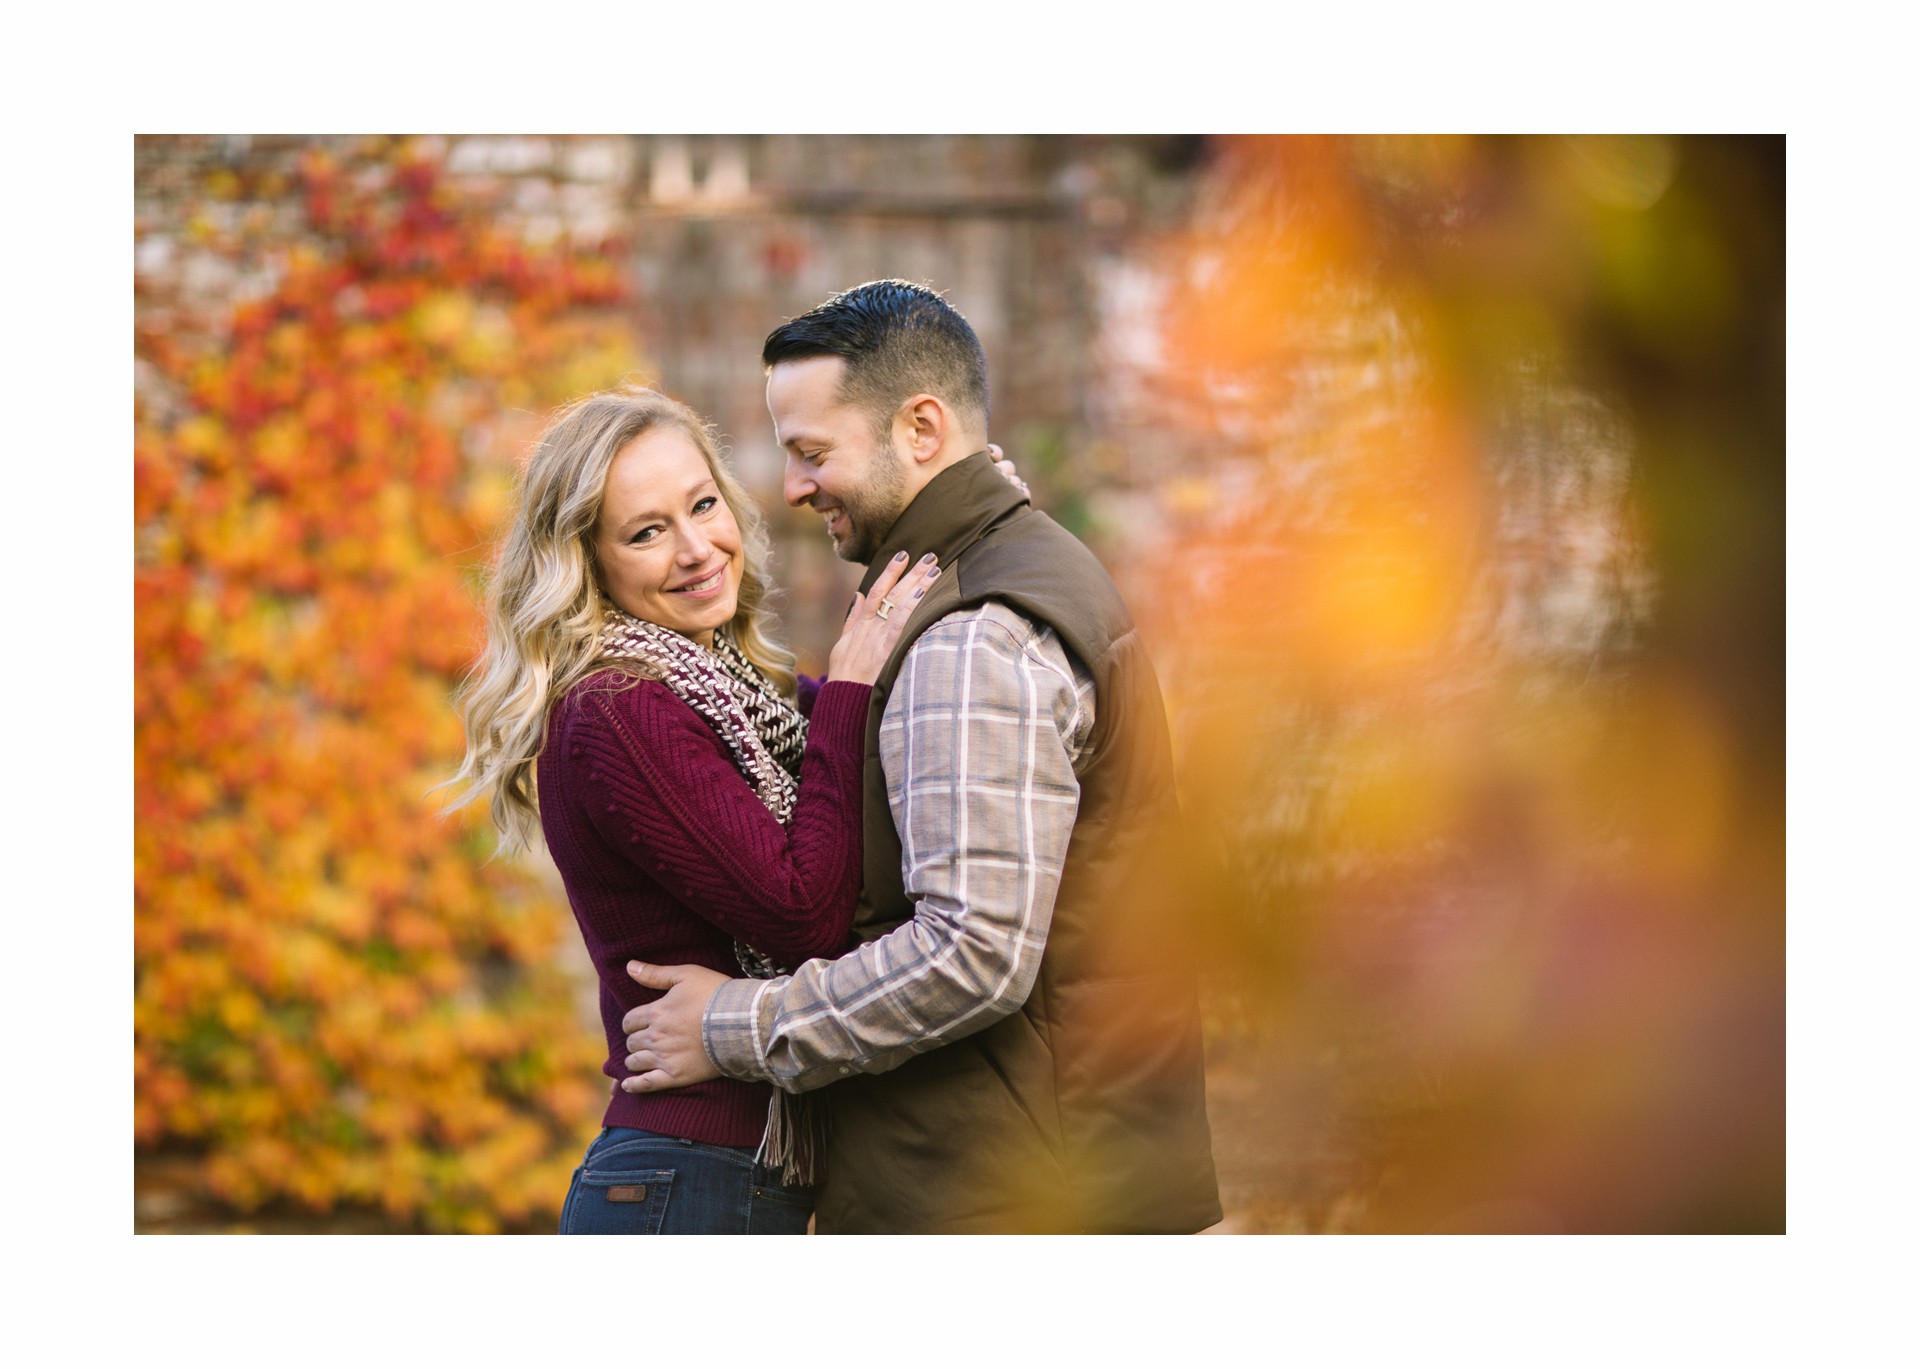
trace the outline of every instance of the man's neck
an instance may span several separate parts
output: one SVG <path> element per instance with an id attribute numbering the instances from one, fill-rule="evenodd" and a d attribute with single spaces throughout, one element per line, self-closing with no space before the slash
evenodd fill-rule
<path id="1" fill-rule="evenodd" d="M 938 451 L 924 462 L 916 461 L 909 463 L 908 487 L 913 498 L 942 473 L 971 456 L 986 450 L 988 440 L 982 435 L 956 434 L 942 444 Z"/>
<path id="2" fill-rule="evenodd" d="M 881 541 L 862 581 L 865 590 L 896 551 L 905 551 L 915 558 L 928 551 L 948 554 L 956 540 L 960 543 L 1029 500 L 992 470 L 991 457 L 983 448 L 951 463 L 931 476 L 907 504 Z"/>

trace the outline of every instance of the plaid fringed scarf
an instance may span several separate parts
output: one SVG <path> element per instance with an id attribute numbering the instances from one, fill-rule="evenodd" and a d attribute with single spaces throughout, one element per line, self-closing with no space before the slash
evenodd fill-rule
<path id="1" fill-rule="evenodd" d="M 774 688 L 723 628 L 716 630 L 711 650 L 681 634 L 636 618 L 611 605 L 598 644 L 603 657 L 635 660 L 651 668 L 674 693 L 715 729 L 761 802 L 783 827 L 791 824 L 808 725 L 805 716 Z M 781 1171 L 783 1183 L 810 1184 L 818 1143 L 818 1120 L 802 1096 L 775 1089 L 758 1161 Z M 734 953 L 746 977 L 764 979 L 791 972 L 766 955 L 736 938 Z"/>

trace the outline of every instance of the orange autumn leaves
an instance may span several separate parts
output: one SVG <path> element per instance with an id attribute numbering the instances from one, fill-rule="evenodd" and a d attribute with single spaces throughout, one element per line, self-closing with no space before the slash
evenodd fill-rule
<path id="1" fill-rule="evenodd" d="M 506 508 L 515 446 L 540 408 L 627 374 L 636 363 L 620 313 L 624 283 L 609 254 L 533 247 L 494 225 L 485 192 L 450 179 L 418 149 L 390 142 L 204 174 L 181 240 L 267 289 L 191 292 L 167 272 L 145 272 L 136 287 L 135 596 L 136 1144 L 197 1150 L 206 1193 L 235 1207 L 377 1205 L 396 1223 L 473 1231 L 549 1221 L 598 1107 L 597 1040 L 582 1025 L 554 951 L 570 930 L 564 903 L 519 865 L 495 860 L 482 813 L 440 817 L 428 791 L 456 768 L 463 741 L 448 696 L 480 644 L 475 576 Z"/>
<path id="2" fill-rule="evenodd" d="M 1164 362 L 1152 379 L 1183 431 L 1169 448 L 1204 454 L 1167 502 L 1173 527 L 1134 606 L 1162 651 L 1188 812 L 1220 844 L 1225 875 L 1199 899 L 1221 984 L 1213 1059 L 1239 1058 L 1293 1128 L 1286 1144 L 1348 1158 L 1360 1177 L 1342 1198 L 1286 1215 L 1386 1231 L 1776 1230 L 1783 1219 L 1782 777 L 1770 704 L 1783 673 L 1768 624 L 1780 582 L 1770 481 L 1784 451 L 1780 261 L 1772 140 L 1628 139 L 1221 139 L 1192 220 L 1165 245 Z"/>

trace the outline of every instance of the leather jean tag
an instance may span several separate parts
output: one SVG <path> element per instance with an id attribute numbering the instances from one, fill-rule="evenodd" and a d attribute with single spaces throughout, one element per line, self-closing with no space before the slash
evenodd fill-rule
<path id="1" fill-rule="evenodd" d="M 645 1202 L 648 1188 L 644 1185 L 617 1185 L 609 1187 L 606 1194 L 607 1201 L 614 1203 L 634 1203 Z"/>

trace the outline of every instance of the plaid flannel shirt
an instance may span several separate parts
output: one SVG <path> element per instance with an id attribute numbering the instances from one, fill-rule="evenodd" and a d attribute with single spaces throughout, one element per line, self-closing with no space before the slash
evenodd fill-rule
<path id="1" fill-rule="evenodd" d="M 1094 726 L 1092 677 L 1068 654 L 1054 632 L 997 602 L 947 615 L 923 633 L 909 650 L 882 718 L 879 744 L 892 816 L 902 840 L 903 880 L 916 912 L 900 927 L 834 960 L 810 960 L 789 977 L 727 981 L 711 999 L 702 1024 L 706 1050 L 723 1074 L 804 1092 L 856 1072 L 878 1073 L 1009 1015 L 1025 1002 L 1037 975 L 1078 805 L 1077 765 Z"/>

